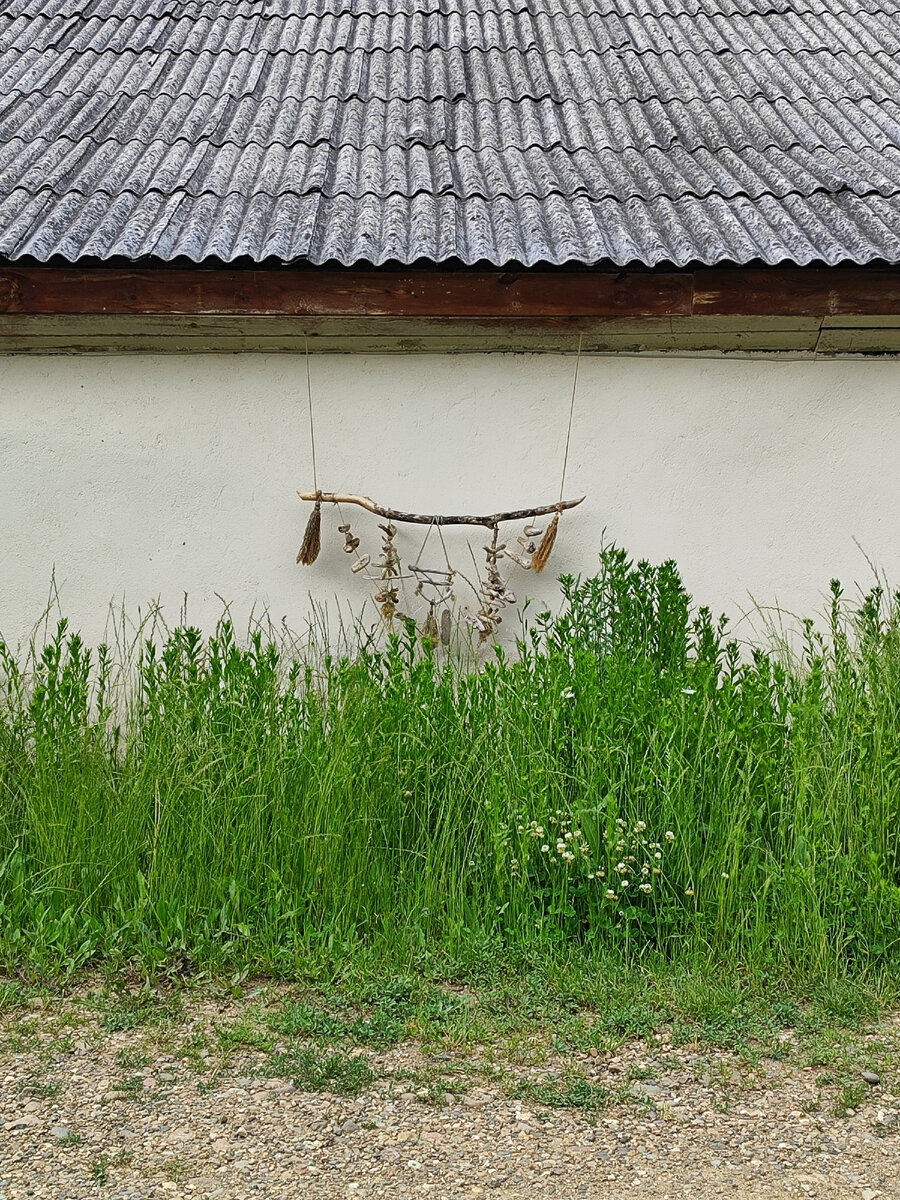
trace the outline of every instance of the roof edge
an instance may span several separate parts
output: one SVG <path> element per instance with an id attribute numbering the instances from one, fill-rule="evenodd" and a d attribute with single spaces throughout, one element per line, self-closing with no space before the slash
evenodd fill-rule
<path id="1" fill-rule="evenodd" d="M 559 324 L 576 327 L 579 320 L 642 317 L 891 315 L 900 314 L 900 266 L 719 268 L 660 272 L 634 271 L 401 271 L 220 269 L 94 268 L 0 266 L 0 313 L 8 315 L 146 315 L 411 318 L 447 322 L 455 319 Z"/>

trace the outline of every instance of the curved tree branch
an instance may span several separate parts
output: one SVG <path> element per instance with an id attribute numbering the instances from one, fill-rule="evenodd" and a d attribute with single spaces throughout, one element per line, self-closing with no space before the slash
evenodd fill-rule
<path id="1" fill-rule="evenodd" d="M 573 508 L 582 503 L 584 497 L 572 500 L 563 500 L 554 504 L 502 512 L 484 516 L 468 515 L 429 515 L 403 512 L 377 504 L 369 497 L 351 494 L 315 491 L 296 493 L 303 501 L 356 505 L 389 521 L 396 522 L 444 526 L 455 525 L 475 525 L 490 528 L 503 522 L 514 521 L 552 514 Z"/>

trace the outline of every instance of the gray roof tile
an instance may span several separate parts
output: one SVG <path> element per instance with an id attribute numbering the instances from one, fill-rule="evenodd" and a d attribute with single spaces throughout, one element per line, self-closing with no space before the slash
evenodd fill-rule
<path id="1" fill-rule="evenodd" d="M 0 254 L 10 258 L 239 258 L 382 263 L 389 261 L 656 263 L 900 261 L 900 0 L 221 0 L 0 0 Z"/>

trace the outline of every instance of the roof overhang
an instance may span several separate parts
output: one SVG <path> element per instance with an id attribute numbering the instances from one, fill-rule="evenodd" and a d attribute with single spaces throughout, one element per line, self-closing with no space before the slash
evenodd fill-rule
<path id="1" fill-rule="evenodd" d="M 768 350 L 827 353 L 889 353 L 900 350 L 900 267 L 729 268 L 661 271 L 609 269 L 553 270 L 277 269 L 6 266 L 0 267 L 0 352 L 37 351 L 303 349 L 309 339 L 310 349 L 569 349 L 573 338 L 581 334 L 586 350 Z"/>

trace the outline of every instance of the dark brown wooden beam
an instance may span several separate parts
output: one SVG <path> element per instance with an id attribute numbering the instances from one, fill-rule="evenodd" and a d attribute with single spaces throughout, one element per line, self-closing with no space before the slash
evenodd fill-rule
<path id="1" fill-rule="evenodd" d="M 456 319 L 512 322 L 578 330 L 578 321 L 703 316 L 769 316 L 900 315 L 900 268 L 736 268 L 653 273 L 618 271 L 360 271 L 352 269 L 262 270 L 8 266 L 0 268 L 0 313 L 30 315 L 148 315 L 409 318 L 452 323 Z"/>
<path id="2" fill-rule="evenodd" d="M 892 315 L 900 313 L 900 268 L 798 268 L 777 267 L 766 269 L 699 270 L 694 274 L 693 315 L 749 316 L 764 315 L 797 316 L 868 315 Z"/>
<path id="3" fill-rule="evenodd" d="M 492 317 L 513 318 L 689 315 L 692 283 L 690 275 L 603 273 L 366 272 L 351 270 L 252 270 L 88 269 L 44 267 L 5 267 L 0 272 L 0 312 L 30 314 L 147 314 L 425 317 Z"/>

